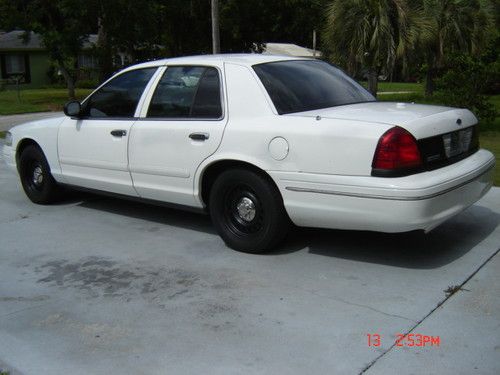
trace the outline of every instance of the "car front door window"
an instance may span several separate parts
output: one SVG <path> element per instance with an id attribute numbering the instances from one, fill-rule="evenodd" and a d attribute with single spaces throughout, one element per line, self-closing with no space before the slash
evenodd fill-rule
<path id="1" fill-rule="evenodd" d="M 155 72 L 157 68 L 147 68 L 134 70 L 121 74 L 106 84 L 98 90 L 84 103 L 82 113 L 84 118 L 130 118 L 134 116 L 137 105 L 145 88 L 152 76 Z"/>

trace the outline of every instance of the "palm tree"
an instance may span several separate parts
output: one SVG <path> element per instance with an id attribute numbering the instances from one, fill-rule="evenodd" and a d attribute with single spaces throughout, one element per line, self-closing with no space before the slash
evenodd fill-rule
<path id="1" fill-rule="evenodd" d="M 332 51 L 334 59 L 347 65 L 349 73 L 354 74 L 360 64 L 367 72 L 369 91 L 376 96 L 379 74 L 390 74 L 398 57 L 405 60 L 420 35 L 431 27 L 419 9 L 412 6 L 409 1 L 403 0 L 332 0 L 327 9 L 324 36 L 326 46 Z"/>
<path id="2" fill-rule="evenodd" d="M 422 5 L 426 16 L 432 21 L 434 26 L 432 34 L 421 41 L 426 52 L 427 66 L 425 95 L 432 95 L 434 88 L 434 79 L 438 70 L 443 68 L 446 63 L 446 57 L 449 53 L 458 52 L 475 54 L 479 53 L 487 41 L 490 30 L 494 23 L 493 14 L 488 1 L 472 0 L 423 0 Z"/>

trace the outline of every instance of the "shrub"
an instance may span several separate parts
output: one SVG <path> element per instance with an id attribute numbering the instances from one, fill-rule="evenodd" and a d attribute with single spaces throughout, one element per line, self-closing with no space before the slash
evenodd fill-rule
<path id="1" fill-rule="evenodd" d="M 437 88 L 439 91 L 439 99 L 446 105 L 471 109 L 481 121 L 493 121 L 497 114 L 495 108 L 489 101 L 485 93 L 498 78 L 498 64 L 493 63 L 487 64 L 477 59 L 474 59 L 467 55 L 455 55 L 450 58 L 448 68 L 437 82 Z"/>
<path id="2" fill-rule="evenodd" d="M 96 80 L 80 80 L 76 82 L 76 87 L 79 88 L 89 89 L 93 89 L 97 88 L 98 84 L 98 81 Z"/>

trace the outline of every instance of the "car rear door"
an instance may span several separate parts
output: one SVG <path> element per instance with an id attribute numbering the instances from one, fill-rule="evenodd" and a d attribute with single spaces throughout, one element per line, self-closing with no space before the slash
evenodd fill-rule
<path id="1" fill-rule="evenodd" d="M 58 152 L 63 175 L 66 183 L 77 186 L 127 195 L 138 196 L 133 186 L 128 166 L 128 144 L 131 127 L 136 120 L 136 110 L 143 94 L 157 68 L 145 68 L 125 72 L 116 76 L 91 95 L 82 105 L 81 117 L 77 118 L 66 118 L 60 127 L 58 135 Z"/>
<path id="2" fill-rule="evenodd" d="M 134 124 L 131 131 L 129 146 L 129 166 L 134 186 L 139 195 L 144 198 L 190 206 L 197 206 L 193 193 L 194 175 L 201 162 L 216 151 L 221 141 L 227 119 L 224 108 L 223 91 L 223 76 L 218 66 L 201 66 L 183 65 L 181 66 L 168 66 L 157 80 L 157 84 L 146 101 L 141 116 Z"/>

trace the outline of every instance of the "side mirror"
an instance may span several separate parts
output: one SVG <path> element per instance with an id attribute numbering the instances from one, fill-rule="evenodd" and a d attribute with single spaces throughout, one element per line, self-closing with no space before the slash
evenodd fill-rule
<path id="1" fill-rule="evenodd" d="M 79 117 L 81 113 L 81 105 L 79 101 L 71 101 L 67 103 L 66 103 L 64 107 L 64 112 L 66 116 L 73 117 Z"/>

